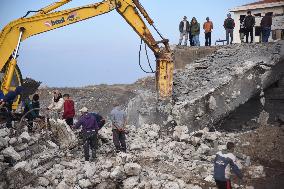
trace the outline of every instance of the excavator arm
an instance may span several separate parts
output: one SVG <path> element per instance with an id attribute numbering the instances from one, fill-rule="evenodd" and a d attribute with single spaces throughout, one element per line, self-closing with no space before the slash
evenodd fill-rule
<path id="1" fill-rule="evenodd" d="M 57 8 L 71 1 L 72 0 L 62 0 L 41 9 L 35 14 L 29 17 L 26 16 L 18 19 L 10 23 L 4 27 L 0 34 L 0 70 L 4 71 L 1 81 L 1 89 L 5 94 L 12 88 L 18 85 L 21 85 L 21 75 L 17 67 L 17 60 L 16 62 L 19 47 L 21 42 L 31 36 L 59 28 L 109 12 L 115 10 L 120 14 L 155 54 L 156 60 L 156 77 L 158 94 L 160 99 L 171 98 L 172 88 L 173 62 L 172 53 L 169 47 L 168 40 L 162 38 L 162 41 L 156 41 L 143 20 L 139 13 L 139 11 L 152 27 L 154 23 L 138 0 L 107 0 L 97 3 L 84 6 L 55 12 L 50 12 Z M 161 42 L 165 47 L 160 47 Z M 10 86 L 12 82 L 15 86 Z"/>

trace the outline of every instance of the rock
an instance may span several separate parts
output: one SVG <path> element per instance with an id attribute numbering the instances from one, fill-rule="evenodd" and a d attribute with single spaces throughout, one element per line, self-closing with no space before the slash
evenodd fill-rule
<path id="1" fill-rule="evenodd" d="M 150 182 L 153 189 L 160 189 L 162 185 L 163 184 L 159 181 L 155 180 L 151 180 Z"/>
<path id="2" fill-rule="evenodd" d="M 100 176 L 102 179 L 106 179 L 109 178 L 110 174 L 110 172 L 104 170 L 104 172 L 103 170 L 100 174 Z"/>
<path id="3" fill-rule="evenodd" d="M 55 149 L 59 148 L 55 143 L 49 140 L 47 142 L 47 146 L 52 149 Z"/>
<path id="4" fill-rule="evenodd" d="M 147 134 L 151 139 L 155 139 L 158 138 L 159 134 L 157 132 L 153 131 L 152 132 L 151 130 L 147 132 Z"/>
<path id="5" fill-rule="evenodd" d="M 58 166 L 62 168 L 60 169 L 64 169 L 64 167 L 71 168 L 71 169 L 75 169 L 78 165 L 72 162 L 65 161 L 61 161 L 59 166 L 58 164 L 54 166 Z"/>
<path id="6" fill-rule="evenodd" d="M 208 175 L 204 180 L 208 182 L 215 183 L 215 181 L 213 177 L 213 175 Z"/>
<path id="7" fill-rule="evenodd" d="M 124 171 L 123 173 L 124 169 L 120 166 L 116 166 L 112 172 L 110 174 L 110 178 L 113 179 L 121 179 L 124 175 Z"/>
<path id="8" fill-rule="evenodd" d="M 174 130 L 173 137 L 175 140 L 180 141 L 187 141 L 189 139 L 188 128 L 187 126 L 176 126 Z"/>
<path id="9" fill-rule="evenodd" d="M 199 147 L 197 151 L 198 153 L 203 154 L 207 154 L 210 150 L 210 149 L 206 144 L 202 143 Z"/>
<path id="10" fill-rule="evenodd" d="M 28 143 L 31 139 L 31 138 L 28 132 L 23 132 L 19 137 L 20 140 L 24 143 Z"/>
<path id="11" fill-rule="evenodd" d="M 6 128 L 2 128 L 4 129 L 0 129 L 0 137 L 4 137 L 3 138 L 9 135 L 10 133 L 10 129 Z"/>
<path id="12" fill-rule="evenodd" d="M 0 137 L 0 150 L 8 146 L 8 142 L 6 138 Z"/>
<path id="13" fill-rule="evenodd" d="M 134 177 L 130 177 L 123 181 L 123 188 L 126 189 L 132 189 L 136 186 L 137 186 L 139 181 L 139 177 L 137 176 L 132 176 Z"/>
<path id="14" fill-rule="evenodd" d="M 24 168 L 27 164 L 27 162 L 26 161 L 22 161 L 18 163 L 12 168 L 15 170 L 20 169 L 24 169 Z"/>
<path id="15" fill-rule="evenodd" d="M 21 143 L 20 145 L 16 145 L 14 148 L 15 150 L 19 152 L 20 151 L 22 151 L 28 148 L 29 147 L 27 143 Z"/>
<path id="16" fill-rule="evenodd" d="M 78 140 L 74 133 L 71 129 L 66 123 L 65 120 L 61 120 L 59 119 L 56 121 L 51 119 L 50 122 L 50 126 L 52 133 L 53 133 L 57 136 L 56 139 L 59 144 L 59 145 L 61 149 L 70 148 L 74 147 L 78 141 Z"/>
<path id="17" fill-rule="evenodd" d="M 121 153 L 117 154 L 116 159 L 116 164 L 118 165 L 122 165 L 126 164 L 126 163 L 131 161 L 133 158 L 130 154 L 128 154 L 120 152 Z"/>
<path id="18" fill-rule="evenodd" d="M 85 173 L 85 175 L 89 178 L 90 178 L 94 175 L 96 171 L 96 167 L 92 164 L 88 162 L 86 162 L 83 167 L 82 169 Z"/>
<path id="19" fill-rule="evenodd" d="M 264 167 L 260 165 L 258 166 L 253 166 L 249 167 L 248 173 L 250 174 L 252 178 L 260 178 L 265 177 Z"/>
<path id="20" fill-rule="evenodd" d="M 117 188 L 115 184 L 116 183 L 108 182 L 110 181 L 106 182 L 103 182 L 96 186 L 95 189 L 113 189 Z"/>
<path id="21" fill-rule="evenodd" d="M 77 179 L 80 180 L 79 177 L 78 175 L 77 177 L 77 171 L 73 169 L 65 169 L 64 171 L 63 169 L 62 175 L 64 178 L 66 184 L 70 186 L 73 186 L 76 182 Z"/>
<path id="22" fill-rule="evenodd" d="M 104 169 L 110 170 L 111 169 L 113 165 L 112 161 L 108 160 L 106 160 L 102 166 L 103 170 Z"/>
<path id="23" fill-rule="evenodd" d="M 91 186 L 92 184 L 89 179 L 80 179 L 82 180 L 78 180 L 80 181 L 78 182 L 80 187 L 83 188 L 87 188 Z"/>
<path id="24" fill-rule="evenodd" d="M 65 182 L 65 180 L 63 180 L 57 185 L 56 189 L 70 189 L 70 185 L 69 187 Z"/>
<path id="25" fill-rule="evenodd" d="M 132 150 L 139 150 L 143 148 L 142 143 L 143 142 L 139 139 L 134 139 L 130 145 L 129 149 Z"/>
<path id="26" fill-rule="evenodd" d="M 130 176 L 136 176 L 140 174 L 141 170 L 141 166 L 139 164 L 135 163 L 128 163 L 124 165 L 124 169 L 126 174 Z"/>
<path id="27" fill-rule="evenodd" d="M 199 137 L 192 136 L 191 138 L 190 136 L 190 143 L 194 146 L 198 146 L 200 144 L 201 140 Z"/>
<path id="28" fill-rule="evenodd" d="M 185 189 L 202 189 L 202 187 L 195 185 L 191 184 L 189 184 L 185 186 Z"/>
<path id="29" fill-rule="evenodd" d="M 254 187 L 252 186 L 246 186 L 245 189 L 254 189 Z"/>
<path id="30" fill-rule="evenodd" d="M 205 132 L 204 138 L 210 141 L 213 141 L 217 140 L 220 135 L 220 133 L 218 132 L 207 132 L 206 134 Z"/>
<path id="31" fill-rule="evenodd" d="M 18 140 L 14 137 L 12 138 L 10 138 L 9 143 L 11 145 L 15 144 L 17 141 Z"/>
<path id="32" fill-rule="evenodd" d="M 0 155 L 0 162 L 3 162 L 4 160 L 4 156 L 2 155 Z"/>
<path id="33" fill-rule="evenodd" d="M 49 184 L 49 180 L 44 177 L 39 177 L 38 180 L 38 184 L 41 186 L 47 187 Z"/>
<path id="34" fill-rule="evenodd" d="M 180 179 L 178 179 L 176 180 L 179 185 L 180 188 L 183 189 L 185 186 L 186 185 L 184 181 Z"/>
<path id="35" fill-rule="evenodd" d="M 164 189 L 180 189 L 179 184 L 176 182 L 167 182 L 166 184 L 165 182 Z"/>
<path id="36" fill-rule="evenodd" d="M 211 95 L 208 102 L 209 104 L 209 109 L 213 111 L 214 110 L 218 107 L 217 106 L 216 99 L 212 96 Z"/>
<path id="37" fill-rule="evenodd" d="M 21 156 L 15 151 L 13 147 L 9 146 L 11 147 L 8 147 L 2 151 L 2 154 L 6 157 L 12 158 L 14 161 L 17 161 L 21 159 Z"/>

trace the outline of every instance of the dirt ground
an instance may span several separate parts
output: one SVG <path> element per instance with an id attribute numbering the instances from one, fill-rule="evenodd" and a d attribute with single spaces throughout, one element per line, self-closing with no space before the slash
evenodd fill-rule
<path id="1" fill-rule="evenodd" d="M 251 161 L 257 162 L 264 166 L 264 169 L 266 174 L 266 178 L 246 180 L 246 182 L 252 183 L 253 186 L 257 189 L 280 189 L 284 184 L 284 125 L 267 125 L 258 128 L 253 132 L 246 133 L 241 136 L 241 139 L 244 145 L 239 147 L 238 151 L 242 152 L 247 155 L 251 157 Z"/>

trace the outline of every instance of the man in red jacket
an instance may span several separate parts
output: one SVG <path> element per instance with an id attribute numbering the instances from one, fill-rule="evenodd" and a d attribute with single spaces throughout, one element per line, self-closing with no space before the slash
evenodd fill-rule
<path id="1" fill-rule="evenodd" d="M 64 101 L 64 105 L 62 106 L 64 106 L 63 119 L 65 119 L 66 123 L 70 126 L 73 125 L 73 119 L 75 115 L 74 101 L 70 99 L 70 95 L 68 94 L 64 94 L 63 97 Z"/>

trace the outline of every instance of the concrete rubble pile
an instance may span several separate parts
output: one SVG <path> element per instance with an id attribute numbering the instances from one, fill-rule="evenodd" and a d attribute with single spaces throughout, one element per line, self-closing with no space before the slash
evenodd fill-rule
<path id="1" fill-rule="evenodd" d="M 47 138 L 45 138 L 45 133 L 37 133 L 30 135 L 25 127 L 20 135 L 15 135 L 12 129 L 4 128 L 0 130 L 0 173 L 1 171 L 0 180 L 0 188 L 21 188 L 25 182 L 28 182 L 51 167 L 52 161 L 56 159 L 59 147 Z M 46 164 L 47 161 L 50 164 Z"/>
<path id="2" fill-rule="evenodd" d="M 212 163 L 216 151 L 224 149 L 227 141 L 232 141 L 239 143 L 239 134 L 215 132 L 209 132 L 208 128 L 190 133 L 187 126 L 177 126 L 172 134 L 165 135 L 160 126 L 155 124 L 149 125 L 146 124 L 142 127 L 128 126 L 128 153 L 123 153 L 115 154 L 112 142 L 112 134 L 111 127 L 105 127 L 100 130 L 100 137 L 104 139 L 100 144 L 97 154 L 97 159 L 93 162 L 85 162 L 83 158 L 82 149 L 77 148 L 72 150 L 63 149 L 50 141 L 46 141 L 40 145 L 41 151 L 33 152 L 33 156 L 27 156 L 27 150 L 23 154 L 23 148 L 19 149 L 23 144 L 28 150 L 33 143 L 40 140 L 41 135 L 37 134 L 30 136 L 27 132 L 23 132 L 20 136 L 14 138 L 10 138 L 9 129 L 0 129 L 1 145 L 0 160 L 1 174 L 0 188 L 20 188 L 29 189 L 54 188 L 58 189 L 77 188 L 91 188 L 106 189 L 121 188 L 130 189 L 134 188 L 141 189 L 191 189 L 214 188 L 214 181 L 212 177 L 213 166 Z M 260 165 L 253 165 L 247 164 L 244 168 L 249 171 L 244 173 L 249 175 L 253 178 L 265 177 L 264 168 Z M 11 159 L 13 163 L 7 163 L 7 158 Z M 242 159 L 247 159 L 246 155 L 242 154 Z M 61 121 L 52 123 L 62 125 Z"/>
<path id="3" fill-rule="evenodd" d="M 186 70 L 176 71 L 174 81 L 174 98 L 172 104 L 162 102 L 157 100 L 156 95 L 152 88 L 153 79 L 144 79 L 133 85 L 101 86 L 72 89 L 62 89 L 61 93 L 70 93 L 76 104 L 76 109 L 86 106 L 92 111 L 98 112 L 107 118 L 114 102 L 118 102 L 126 107 L 128 117 L 127 136 L 128 152 L 116 154 L 113 146 L 111 125 L 107 123 L 99 132 L 101 138 L 97 152 L 97 159 L 93 162 L 85 162 L 83 156 L 80 135 L 65 124 L 63 120 L 49 120 L 51 127 L 44 127 L 39 131 L 29 134 L 26 127 L 22 128 L 21 132 L 15 133 L 10 129 L 0 129 L 0 188 L 47 189 L 67 189 L 71 188 L 82 189 L 88 188 L 105 189 L 121 188 L 126 189 L 215 189 L 215 183 L 212 176 L 213 172 L 213 162 L 216 152 L 225 149 L 227 141 L 232 141 L 239 147 L 238 152 L 239 164 L 243 171 L 246 179 L 243 188 L 253 189 L 251 180 L 266 177 L 266 168 L 256 161 L 250 162 L 250 156 L 256 153 L 247 148 L 254 144 L 257 150 L 263 147 L 255 145 L 260 139 L 256 138 L 249 143 L 248 136 L 252 139 L 254 135 L 259 135 L 254 131 L 241 131 L 233 133 L 215 131 L 213 125 L 256 94 L 262 94 L 264 89 L 279 79 L 283 74 L 282 64 L 284 52 L 283 44 L 279 43 L 272 44 L 234 45 L 218 48 L 215 53 L 186 66 Z M 49 104 L 52 89 L 41 89 L 40 94 L 43 108 Z M 267 117 L 264 111 L 258 122 L 267 127 Z M 283 158 L 275 155 L 275 159 L 282 162 Z M 273 151 L 273 139 L 268 149 Z M 234 188 L 241 184 L 234 181 Z M 281 145 L 276 145 L 280 151 L 281 153 Z M 260 135 L 262 141 L 265 135 Z M 148 83 L 152 83 L 148 90 Z M 262 153 L 266 153 L 265 148 Z"/>

